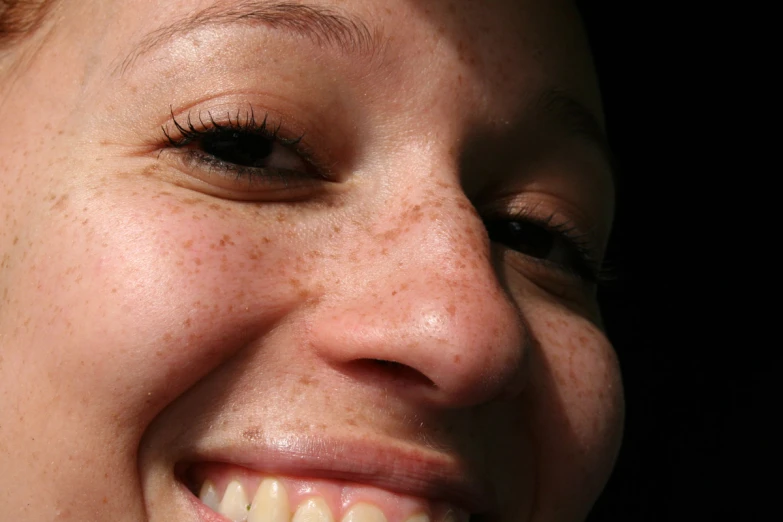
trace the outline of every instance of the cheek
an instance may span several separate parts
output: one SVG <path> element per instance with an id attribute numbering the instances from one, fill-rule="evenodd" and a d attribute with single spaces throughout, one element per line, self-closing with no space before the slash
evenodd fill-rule
<path id="1" fill-rule="evenodd" d="M 244 215 L 207 198 L 178 198 L 170 193 L 113 189 L 71 192 L 66 196 L 57 195 L 41 214 L 35 235 L 30 237 L 25 262 L 17 264 L 17 284 L 10 286 L 17 312 L 13 322 L 10 356 L 36 380 L 44 379 L 65 398 L 89 405 L 79 410 L 92 419 L 87 424 L 111 420 L 125 437 L 139 435 L 149 421 L 166 405 L 226 359 L 262 335 L 303 298 L 296 282 L 300 267 L 289 261 L 295 256 L 283 224 L 273 218 L 263 222 L 254 216 L 254 230 L 243 229 Z"/>
<path id="2" fill-rule="evenodd" d="M 564 511 L 563 506 L 589 507 L 600 492 L 611 471 L 621 441 L 623 416 L 622 386 L 614 352 L 604 334 L 590 322 L 554 304 L 542 303 L 534 309 L 525 312 L 539 346 L 531 352 L 531 373 L 528 405 L 536 442 L 541 459 L 538 469 L 539 479 L 551 489 L 544 494 L 543 505 L 554 511 Z M 575 491 L 581 498 L 581 503 L 574 498 Z"/>

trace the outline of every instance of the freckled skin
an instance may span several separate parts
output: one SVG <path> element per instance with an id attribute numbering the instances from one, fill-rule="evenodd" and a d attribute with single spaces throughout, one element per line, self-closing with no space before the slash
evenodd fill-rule
<path id="1" fill-rule="evenodd" d="M 231 48 L 233 60 L 284 68 L 245 89 L 285 94 L 303 85 L 295 101 L 313 104 L 350 131 L 340 136 L 351 156 L 341 180 L 288 201 L 242 201 L 215 194 L 220 190 L 176 168 L 160 129 L 172 109 L 202 98 L 204 85 L 229 90 L 252 70 L 208 72 L 210 46 L 194 44 L 200 81 L 178 82 L 176 67 L 145 77 L 149 65 L 140 58 L 136 72 L 122 79 L 110 76 L 139 35 L 206 3 L 193 0 L 78 3 L 64 0 L 55 26 L 46 26 L 23 46 L 0 57 L 0 118 L 15 124 L 0 126 L 0 470 L 0 514 L 16 521 L 186 521 L 171 474 L 179 458 L 209 438 L 256 441 L 292 435 L 354 436 L 384 444 L 391 440 L 450 451 L 494 491 L 501 522 L 582 520 L 609 475 L 620 441 L 623 405 L 619 373 L 592 295 L 503 246 L 488 241 L 482 199 L 494 184 L 533 198 L 531 185 L 555 196 L 533 200 L 533 206 L 568 201 L 596 219 L 583 225 L 608 233 L 612 194 L 593 181 L 556 182 L 533 168 L 521 174 L 464 171 L 459 164 L 473 133 L 502 129 L 506 119 L 525 119 L 524 107 L 535 90 L 552 85 L 571 92 L 597 113 L 600 109 L 590 62 L 572 7 L 562 1 L 419 2 L 325 1 L 381 25 L 388 41 L 381 59 L 368 71 L 340 61 L 319 77 L 313 46 L 282 57 L 244 50 L 246 39 Z"/>

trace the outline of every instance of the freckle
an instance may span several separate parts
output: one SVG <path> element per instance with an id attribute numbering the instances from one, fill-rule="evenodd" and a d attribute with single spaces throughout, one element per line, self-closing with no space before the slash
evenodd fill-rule
<path id="1" fill-rule="evenodd" d="M 202 260 L 199 258 L 195 258 L 195 260 L 194 261 L 197 266 L 200 266 L 202 264 Z"/>
<path id="2" fill-rule="evenodd" d="M 143 176 L 148 177 L 152 177 L 156 175 L 160 172 L 161 168 L 160 166 L 156 164 L 152 164 L 144 169 L 141 173 Z"/>
<path id="3" fill-rule="evenodd" d="M 169 341 L 173 338 L 172 337 L 171 333 L 165 333 L 163 336 L 163 340 L 165 341 Z"/>
<path id="4" fill-rule="evenodd" d="M 459 354 L 455 354 L 453 360 L 455 364 L 459 364 L 461 361 L 461 357 Z"/>
<path id="5" fill-rule="evenodd" d="M 188 249 L 192 246 L 193 242 L 192 240 L 189 240 L 185 242 L 184 241 L 183 246 L 184 248 Z"/>
<path id="6" fill-rule="evenodd" d="M 13 241 L 13 245 L 16 245 L 17 244 L 19 240 L 18 236 L 15 236 Z"/>
<path id="7" fill-rule="evenodd" d="M 271 240 L 267 237 L 263 237 L 262 240 L 263 243 L 266 244 L 272 243 L 271 242 Z"/>
<path id="8" fill-rule="evenodd" d="M 57 201 L 53 206 L 52 208 L 58 209 L 58 210 L 62 209 L 66 206 L 68 198 L 68 194 L 63 194 Z"/>
<path id="9" fill-rule="evenodd" d="M 184 326 L 189 327 L 191 326 L 192 322 L 191 318 L 187 318 L 184 322 Z"/>
<path id="10" fill-rule="evenodd" d="M 307 376 L 301 376 L 299 380 L 299 383 L 307 386 L 313 385 L 318 383 L 317 379 Z"/>

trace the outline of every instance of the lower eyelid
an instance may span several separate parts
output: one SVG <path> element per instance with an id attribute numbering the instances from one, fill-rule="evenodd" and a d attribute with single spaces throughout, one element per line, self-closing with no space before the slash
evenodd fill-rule
<path id="1" fill-rule="evenodd" d="M 199 158 L 200 152 L 189 150 L 167 149 L 157 157 L 181 173 L 184 186 L 225 199 L 255 201 L 259 202 L 270 201 L 298 200 L 305 197 L 311 197 L 325 190 L 325 181 L 308 176 L 298 175 L 294 172 L 286 175 L 278 170 L 250 168 L 243 172 L 231 167 L 220 164 L 219 160 L 209 159 Z M 212 168 L 207 164 L 211 161 L 215 162 Z"/>
<path id="2" fill-rule="evenodd" d="M 558 298 L 583 305 L 593 299 L 596 285 L 586 280 L 573 272 L 565 271 L 545 260 L 530 258 L 514 251 L 507 251 L 501 255 L 505 266 L 512 270 L 516 277 L 520 277 Z"/>

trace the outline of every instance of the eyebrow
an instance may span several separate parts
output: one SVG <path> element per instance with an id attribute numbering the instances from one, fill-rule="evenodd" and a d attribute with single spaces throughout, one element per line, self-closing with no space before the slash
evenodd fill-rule
<path id="1" fill-rule="evenodd" d="M 176 38 L 207 27 L 232 25 L 265 26 L 274 29 L 282 29 L 307 38 L 320 47 L 331 47 L 344 54 L 357 56 L 372 57 L 381 50 L 381 32 L 377 29 L 371 30 L 369 25 L 361 19 L 330 7 L 315 6 L 288 0 L 272 2 L 260 0 L 244 0 L 227 5 L 223 1 L 215 4 L 153 31 L 142 38 L 118 68 L 121 75 L 129 69 L 139 57 L 149 53 Z"/>
<path id="2" fill-rule="evenodd" d="M 557 122 L 572 136 L 580 138 L 589 144 L 596 147 L 603 156 L 613 176 L 616 176 L 616 160 L 608 141 L 607 136 L 601 124 L 595 114 L 584 105 L 559 89 L 547 89 L 534 102 L 535 108 L 542 112 L 547 118 Z"/>

